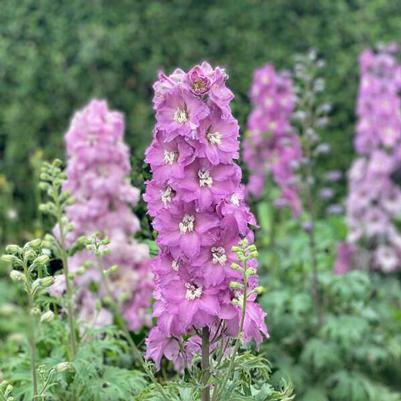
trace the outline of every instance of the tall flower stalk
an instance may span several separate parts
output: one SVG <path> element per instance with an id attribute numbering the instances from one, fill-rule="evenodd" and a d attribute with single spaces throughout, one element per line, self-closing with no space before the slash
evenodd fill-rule
<path id="1" fill-rule="evenodd" d="M 61 238 L 70 247 L 80 236 L 90 236 L 95 233 L 109 240 L 109 252 L 100 257 L 102 270 L 117 265 L 118 269 L 108 275 L 109 289 L 106 288 L 98 267 L 98 261 L 94 254 L 85 249 L 76 252 L 67 259 L 71 272 L 75 274 L 74 281 L 77 291 L 75 302 L 79 320 L 84 324 L 100 326 L 112 323 L 114 314 L 106 307 L 102 307 L 99 312 L 96 307 L 99 298 L 106 296 L 109 291 L 121 310 L 127 327 L 134 331 L 151 324 L 151 317 L 149 312 L 152 289 L 152 276 L 148 262 L 149 256 L 148 247 L 136 241 L 134 236 L 141 226 L 131 208 L 139 201 L 139 190 L 130 184 L 129 177 L 131 168 L 129 160 L 129 150 L 124 141 L 124 119 L 121 113 L 109 109 L 106 100 L 92 100 L 89 104 L 75 114 L 65 137 L 67 156 L 66 180 L 62 189 L 71 193 L 75 201 L 64 210 L 72 226 L 66 238 Z"/>
<path id="2" fill-rule="evenodd" d="M 242 330 L 241 341 L 247 342 L 253 339 L 259 343 L 267 332 L 264 320 L 265 314 L 255 302 L 257 282 L 255 258 L 251 261 L 253 276 L 249 279 L 246 290 L 252 295 L 245 297 L 248 313 L 242 320 L 242 308 L 238 306 L 238 300 L 243 298 L 244 288 L 229 286 L 233 282 L 241 282 L 242 276 L 241 271 L 231 269 L 231 264 L 237 260 L 233 248 L 245 237 L 252 243 L 253 237 L 248 225 L 256 223 L 244 200 L 244 188 L 240 185 L 241 171 L 234 161 L 239 154 L 238 123 L 231 114 L 230 103 L 234 94 L 224 85 L 228 77 L 222 68 L 214 68 L 205 62 L 194 67 L 187 73 L 178 69 L 169 76 L 161 73 L 155 85 L 154 107 L 156 112 L 156 123 L 153 140 L 145 155 L 152 171 L 152 180 L 147 182 L 145 198 L 154 228 L 158 232 L 157 243 L 160 249 L 159 255 L 153 260 L 153 269 L 155 276 L 155 296 L 154 315 L 157 319 L 157 325 L 151 331 L 147 340 L 147 358 L 153 359 L 158 367 L 163 356 L 172 361 L 177 370 L 190 369 L 195 353 L 201 355 L 202 375 L 201 392 L 202 400 L 210 400 L 210 383 L 216 355 L 223 350 L 220 360 L 229 354 L 228 342 L 235 339 Z"/>
<path id="3" fill-rule="evenodd" d="M 363 51 L 359 58 L 360 72 L 360 83 L 357 104 L 357 113 L 358 119 L 354 144 L 358 157 L 354 162 L 349 172 L 349 193 L 346 204 L 349 233 L 346 244 L 340 244 L 335 270 L 342 274 L 357 265 L 363 265 L 389 273 L 401 268 L 401 236 L 397 228 L 401 209 L 401 191 L 399 185 L 401 158 L 401 98 L 399 93 L 401 88 L 401 66 L 396 56 L 397 46 L 391 44 L 379 48 L 377 52 L 370 50 Z"/>
<path id="4" fill-rule="evenodd" d="M 46 276 L 45 278 L 46 268 L 49 261 L 49 256 L 43 252 L 42 241 L 37 239 L 27 243 L 22 248 L 16 245 L 10 245 L 6 247 L 6 254 L 2 256 L 2 261 L 10 265 L 12 269 L 10 273 L 10 278 L 14 281 L 22 283 L 27 297 L 28 333 L 28 339 L 30 358 L 30 365 L 32 381 L 32 401 L 40 399 L 47 387 L 47 383 L 43 383 L 42 390 L 40 387 L 38 368 L 39 364 L 37 351 L 38 329 L 39 322 L 47 321 L 53 317 L 53 311 L 42 312 L 37 301 L 41 294 L 46 291 L 54 281 L 52 277 Z"/>
<path id="5" fill-rule="evenodd" d="M 257 199 L 265 196 L 267 191 L 272 192 L 267 186 L 267 178 L 270 177 L 280 190 L 279 198 L 272 201 L 279 207 L 290 206 L 294 216 L 299 216 L 301 209 L 301 202 L 296 177 L 296 169 L 301 161 L 302 153 L 300 141 L 291 124 L 291 117 L 293 113 L 295 104 L 295 95 L 292 81 L 288 73 L 282 72 L 277 72 L 272 64 L 268 64 L 255 71 L 250 92 L 251 103 L 253 108 L 247 123 L 247 133 L 244 143 L 244 159 L 250 172 L 247 191 L 251 196 Z"/>
<path id="6" fill-rule="evenodd" d="M 65 215 L 65 208 L 72 203 L 72 199 L 68 193 L 61 190 L 66 176 L 61 167 L 62 164 L 60 160 L 55 160 L 52 164 L 48 163 L 44 163 L 40 177 L 41 179 L 40 188 L 45 191 L 49 199 L 48 202 L 40 205 L 40 209 L 43 213 L 47 213 L 53 216 L 57 223 L 55 230 L 55 237 L 56 251 L 62 262 L 63 270 L 63 274 L 66 291 L 65 298 L 69 331 L 69 360 L 73 360 L 76 354 L 78 345 L 76 321 L 75 317 L 72 281 L 70 273 L 67 246 L 66 241 L 66 237 L 71 229 L 71 225 Z"/>
<path id="7" fill-rule="evenodd" d="M 297 100 L 294 116 L 297 123 L 298 129 L 302 144 L 302 149 L 303 159 L 299 170 L 300 178 L 299 177 L 302 199 L 302 206 L 306 216 L 306 220 L 303 225 L 309 239 L 309 246 L 312 270 L 311 283 L 311 290 L 319 326 L 323 323 L 323 315 L 317 258 L 316 237 L 315 231 L 316 215 L 315 195 L 316 193 L 316 162 L 318 157 L 322 154 L 326 154 L 329 150 L 329 146 L 321 142 L 318 133 L 319 129 L 325 127 L 328 121 L 327 114 L 330 110 L 330 106 L 326 104 L 320 104 L 319 99 L 319 95 L 324 89 L 324 81 L 320 76 L 319 72 L 324 65 L 323 61 L 318 59 L 314 50 L 310 50 L 306 55 L 301 55 L 296 58 L 296 62 L 294 76 Z"/>

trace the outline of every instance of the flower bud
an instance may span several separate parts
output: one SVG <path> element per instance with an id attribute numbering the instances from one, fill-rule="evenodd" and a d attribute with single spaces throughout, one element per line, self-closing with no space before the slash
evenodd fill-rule
<path id="1" fill-rule="evenodd" d="M 231 266 L 232 269 L 236 271 L 241 271 L 242 269 L 242 268 L 239 264 L 235 263 L 232 263 Z"/>
<path id="2" fill-rule="evenodd" d="M 22 251 L 22 250 L 18 245 L 10 244 L 11 245 L 7 245 L 5 249 L 6 253 L 11 254 L 16 254 Z"/>
<path id="3" fill-rule="evenodd" d="M 29 248 L 25 250 L 24 251 L 24 259 L 27 260 L 31 260 L 35 258 L 36 257 L 36 253 L 33 249 Z"/>
<path id="4" fill-rule="evenodd" d="M 249 277 L 256 274 L 257 270 L 256 272 L 256 269 L 252 268 L 248 268 L 245 273 L 246 277 Z"/>
<path id="5" fill-rule="evenodd" d="M 46 266 L 49 261 L 49 256 L 44 254 L 37 257 L 32 263 L 38 266 Z"/>
<path id="6" fill-rule="evenodd" d="M 35 239 L 29 242 L 29 246 L 33 248 L 34 249 L 36 249 L 40 247 L 42 241 L 40 240 L 42 239 Z"/>
<path id="7" fill-rule="evenodd" d="M 5 254 L 1 256 L 1 261 L 7 264 L 11 264 L 17 260 L 19 259 L 14 256 L 14 255 Z"/>
<path id="8" fill-rule="evenodd" d="M 229 287 L 232 289 L 243 289 L 243 285 L 242 284 L 238 282 L 233 281 L 229 283 Z"/>
<path id="9" fill-rule="evenodd" d="M 73 365 L 69 362 L 61 362 L 55 366 L 55 370 L 59 373 L 67 372 L 68 371 L 72 371 L 73 369 Z"/>
<path id="10" fill-rule="evenodd" d="M 106 271 L 110 274 L 115 273 L 119 270 L 119 266 L 117 265 L 113 265 Z"/>
<path id="11" fill-rule="evenodd" d="M 21 272 L 16 270 L 12 270 L 10 273 L 10 278 L 14 281 L 24 281 L 25 279 L 25 275 Z"/>
<path id="12" fill-rule="evenodd" d="M 49 287 L 54 284 L 54 277 L 50 276 L 48 276 L 41 279 L 41 286 L 45 288 Z"/>
<path id="13" fill-rule="evenodd" d="M 266 290 L 265 289 L 263 286 L 259 286 L 254 289 L 254 290 L 257 295 L 261 295 L 265 293 Z"/>
<path id="14" fill-rule="evenodd" d="M 53 320 L 54 320 L 54 313 L 50 310 L 41 315 L 40 322 L 49 322 Z"/>
<path id="15" fill-rule="evenodd" d="M 35 308 L 32 308 L 30 313 L 31 313 L 32 316 L 36 316 L 40 314 L 41 312 L 39 308 L 37 307 L 33 307 Z"/>

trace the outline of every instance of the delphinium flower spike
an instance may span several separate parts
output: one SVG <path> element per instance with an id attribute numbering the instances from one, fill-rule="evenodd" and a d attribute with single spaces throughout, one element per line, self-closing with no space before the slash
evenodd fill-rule
<path id="1" fill-rule="evenodd" d="M 64 138 L 68 157 L 65 182 L 62 188 L 73 196 L 74 203 L 66 208 L 66 214 L 73 227 L 66 238 L 70 245 L 82 236 L 90 236 L 95 233 L 108 239 L 108 253 L 97 259 L 92 252 L 84 249 L 69 258 L 70 269 L 75 276 L 74 281 L 78 290 L 75 298 L 80 320 L 95 325 L 104 325 L 112 322 L 112 313 L 105 307 L 98 307 L 98 299 L 107 295 L 97 263 L 101 263 L 100 268 L 107 270 L 112 266 L 118 265 L 108 276 L 112 293 L 116 301 L 121 305 L 123 314 L 130 330 L 138 330 L 144 325 L 151 325 L 149 310 L 153 279 L 150 270 L 147 246 L 136 241 L 133 236 L 139 229 L 139 222 L 131 208 L 136 205 L 139 198 L 139 190 L 130 185 L 129 178 L 130 168 L 128 147 L 123 143 L 124 127 L 124 119 L 121 113 L 109 110 L 105 100 L 92 100 L 89 104 L 75 114 Z"/>
<path id="2" fill-rule="evenodd" d="M 401 164 L 401 101 L 399 93 L 401 88 L 401 68 L 396 56 L 397 47 L 392 44 L 380 48 L 376 52 L 369 50 L 363 51 L 359 58 L 360 72 L 360 84 L 357 105 L 358 122 L 356 127 L 355 148 L 359 156 L 354 162 L 349 172 L 349 193 L 346 204 L 349 233 L 346 243 L 340 246 L 335 271 L 342 273 L 361 263 L 354 259 L 363 254 L 364 265 L 387 272 L 391 272 L 401 267 L 401 236 L 396 226 L 401 212 L 401 190 L 399 186 L 399 180 Z M 343 256 L 345 251 L 349 255 L 346 260 Z"/>
<path id="3" fill-rule="evenodd" d="M 301 201 L 299 196 L 295 170 L 298 166 L 302 156 L 302 152 L 299 137 L 295 134 L 290 122 L 294 110 L 295 96 L 292 81 L 288 73 L 278 73 L 270 63 L 255 71 L 251 88 L 250 95 L 253 109 L 248 119 L 247 126 L 248 130 L 244 143 L 244 158 L 250 173 L 247 192 L 258 200 L 263 196 L 267 183 L 267 177 L 271 176 L 280 189 L 281 193 L 279 199 L 275 199 L 276 205 L 281 207 L 286 205 L 290 206 L 295 216 L 299 216 L 301 209 Z"/>
<path id="4" fill-rule="evenodd" d="M 172 361 L 179 371 L 190 364 L 194 354 L 201 354 L 207 340 L 209 352 L 215 350 L 218 343 L 236 337 L 240 331 L 241 309 L 235 301 L 243 290 L 229 287 L 232 281 L 241 281 L 242 273 L 230 268 L 236 257 L 232 249 L 245 237 L 251 244 L 254 238 L 248 225 L 256 223 L 244 200 L 244 189 L 241 185 L 241 170 L 235 162 L 239 153 L 239 128 L 229 106 L 234 94 L 226 87 L 227 74 L 219 67 L 214 69 L 205 62 L 186 72 L 178 69 L 168 76 L 162 73 L 155 85 L 154 107 L 156 114 L 156 124 L 152 143 L 146 153 L 146 160 L 150 165 L 153 177 L 147 184 L 145 197 L 154 228 L 158 232 L 157 243 L 160 249 L 159 255 L 153 260 L 153 270 L 155 274 L 155 296 L 154 315 L 157 319 L 157 325 L 151 331 L 147 340 L 147 357 L 153 359 L 158 367 L 163 356 Z M 243 340 L 260 342 L 267 333 L 262 309 L 255 303 L 256 295 L 252 290 L 257 286 L 256 269 L 248 284 L 249 292 L 247 314 L 243 330 Z M 250 262 L 256 268 L 256 260 Z"/>

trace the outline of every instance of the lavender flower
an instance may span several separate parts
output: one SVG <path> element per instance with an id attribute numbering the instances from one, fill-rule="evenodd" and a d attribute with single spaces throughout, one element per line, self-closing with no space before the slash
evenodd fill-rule
<path id="1" fill-rule="evenodd" d="M 294 102 L 295 98 L 291 78 L 285 73 L 278 73 L 271 64 L 267 65 L 255 71 L 250 95 L 253 106 L 253 110 L 248 119 L 248 132 L 244 144 L 244 159 L 250 171 L 250 175 L 247 190 L 253 197 L 260 198 L 263 194 L 267 178 L 270 174 L 281 190 L 280 203 L 290 206 L 294 214 L 298 216 L 301 208 L 294 170 L 298 165 L 302 157 L 302 153 L 299 138 L 294 132 L 290 124 L 290 119 L 294 109 Z"/>
<path id="2" fill-rule="evenodd" d="M 194 67 L 187 73 L 178 69 L 169 76 L 161 73 L 155 85 L 154 107 L 156 114 L 156 123 L 153 140 L 146 153 L 146 160 L 150 165 L 153 176 L 151 181 L 147 182 L 145 197 L 150 215 L 154 218 L 153 227 L 158 233 L 157 242 L 161 253 L 153 260 L 153 270 L 155 274 L 155 295 L 154 315 L 157 319 L 157 326 L 152 329 L 147 340 L 147 358 L 153 359 L 158 367 L 163 356 L 174 362 L 176 369 L 181 370 L 200 349 L 201 340 L 197 333 L 206 327 L 211 335 L 211 348 L 216 346 L 216 339 L 237 336 L 240 326 L 241 310 L 233 300 L 241 296 L 241 290 L 230 288 L 230 282 L 240 280 L 241 274 L 230 268 L 235 259 L 231 248 L 245 237 L 252 240 L 249 224 L 255 224 L 255 220 L 244 201 L 243 189 L 240 184 L 242 172 L 233 161 L 239 154 L 239 127 L 229 108 L 234 94 L 224 85 L 228 75 L 219 67 L 213 69 L 207 62 Z M 253 278 L 249 283 L 251 294 L 248 299 L 249 307 L 244 324 L 244 340 L 260 342 L 267 332 L 264 320 L 265 314 L 256 302 L 251 290 L 257 286 L 257 279 Z"/>
<path id="3" fill-rule="evenodd" d="M 104 325 L 112 322 L 112 314 L 106 309 L 97 310 L 96 299 L 106 294 L 101 282 L 98 263 L 102 264 L 101 268 L 106 269 L 116 264 L 120 268 L 109 276 L 114 297 L 122 304 L 123 314 L 130 329 L 137 330 L 144 325 L 151 325 L 151 317 L 148 311 L 153 286 L 149 263 L 147 246 L 137 242 L 133 236 L 139 228 L 139 221 L 130 208 L 139 200 L 139 191 L 129 184 L 130 165 L 128 147 L 123 143 L 124 125 L 123 116 L 117 112 L 109 110 L 105 100 L 93 100 L 84 108 L 75 114 L 65 137 L 68 160 L 67 169 L 67 179 L 63 189 L 69 191 L 75 200 L 74 204 L 67 208 L 66 213 L 74 229 L 69 233 L 68 240 L 70 244 L 82 235 L 90 235 L 96 231 L 109 239 L 109 254 L 102 257 L 100 261 L 87 251 L 80 252 L 71 257 L 69 262 L 71 271 L 76 273 L 75 283 L 78 287 L 77 302 L 82 320 L 97 325 Z M 95 281 L 100 289 L 95 293 L 88 290 Z M 60 282 L 55 291 L 60 293 Z M 78 275 L 84 266 L 84 273 Z"/>
<path id="4" fill-rule="evenodd" d="M 370 268 L 375 268 L 387 272 L 393 271 L 401 267 L 401 236 L 396 227 L 395 223 L 401 213 L 401 191 L 398 185 L 393 181 L 393 177 L 399 169 L 401 158 L 401 107 L 399 92 L 401 88 L 401 68 L 393 52 L 394 46 L 383 47 L 376 53 L 371 50 L 365 50 L 359 58 L 360 70 L 360 85 L 357 104 L 358 121 L 356 126 L 355 147 L 359 156 L 354 162 L 349 172 L 349 193 L 346 205 L 347 213 L 347 223 L 349 228 L 348 243 L 355 247 L 363 248 L 367 246 L 370 257 Z"/>

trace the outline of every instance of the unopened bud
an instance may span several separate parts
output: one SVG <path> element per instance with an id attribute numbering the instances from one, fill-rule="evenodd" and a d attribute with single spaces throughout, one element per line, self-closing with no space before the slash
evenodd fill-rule
<path id="1" fill-rule="evenodd" d="M 248 240 L 245 238 L 243 238 L 239 243 L 240 246 L 242 247 L 246 247 L 248 244 Z"/>
<path id="2" fill-rule="evenodd" d="M 53 312 L 49 310 L 42 315 L 40 319 L 40 322 L 49 322 L 53 320 L 54 320 L 54 314 Z"/>
<path id="3" fill-rule="evenodd" d="M 29 244 L 32 248 L 37 249 L 39 247 L 40 247 L 42 241 L 40 240 L 42 239 L 35 239 L 31 241 L 30 240 Z"/>
<path id="4" fill-rule="evenodd" d="M 256 272 L 256 269 L 252 268 L 248 268 L 245 273 L 246 276 L 249 277 L 256 274 L 257 270 Z"/>
<path id="5" fill-rule="evenodd" d="M 78 276 L 82 276 L 84 273 L 85 275 L 86 269 L 84 266 L 80 266 L 76 271 L 76 275 Z"/>
<path id="6" fill-rule="evenodd" d="M 31 309 L 31 315 L 36 316 L 40 314 L 41 312 L 39 308 L 37 307 L 35 307 Z"/>
<path id="7" fill-rule="evenodd" d="M 260 286 L 256 287 L 254 291 L 255 291 L 255 293 L 259 295 L 264 294 L 266 290 L 265 289 L 263 286 Z"/>
<path id="8" fill-rule="evenodd" d="M 243 287 L 243 285 L 241 283 L 233 281 L 234 282 L 230 282 L 229 285 L 229 287 L 232 289 L 242 289 Z"/>
<path id="9" fill-rule="evenodd" d="M 19 246 L 12 244 L 8 245 L 7 245 L 5 249 L 6 253 L 10 254 L 14 254 L 13 255 L 20 252 L 22 250 Z"/>
<path id="10" fill-rule="evenodd" d="M 67 372 L 68 371 L 72 371 L 73 369 L 73 367 L 71 363 L 67 362 L 61 362 L 55 366 L 55 370 L 59 373 Z"/>
<path id="11" fill-rule="evenodd" d="M 113 265 L 106 271 L 111 274 L 117 272 L 119 270 L 119 266 L 117 265 Z"/>
<path id="12" fill-rule="evenodd" d="M 16 270 L 12 270 L 10 273 L 10 278 L 14 281 L 23 281 L 25 278 L 24 274 L 21 272 Z"/>
<path id="13" fill-rule="evenodd" d="M 241 271 L 242 269 L 242 268 L 239 264 L 235 263 L 232 263 L 231 266 L 232 269 L 236 271 Z"/>
<path id="14" fill-rule="evenodd" d="M 32 263 L 38 266 L 44 266 L 48 264 L 49 260 L 49 256 L 45 254 L 37 257 Z"/>
<path id="15" fill-rule="evenodd" d="M 36 257 L 36 254 L 34 250 L 30 248 L 29 248 L 25 250 L 24 255 L 25 260 L 30 260 Z"/>
<path id="16" fill-rule="evenodd" d="M 50 276 L 48 276 L 41 279 L 41 286 L 45 288 L 46 288 L 54 284 L 54 277 Z"/>
<path id="17" fill-rule="evenodd" d="M 1 256 L 1 261 L 7 264 L 11 264 L 16 260 L 18 260 L 18 258 L 17 258 L 13 255 L 11 255 L 5 254 Z"/>
<path id="18" fill-rule="evenodd" d="M 248 248 L 247 246 L 247 250 L 248 252 L 252 252 L 256 251 L 256 246 L 254 244 L 250 245 Z"/>

